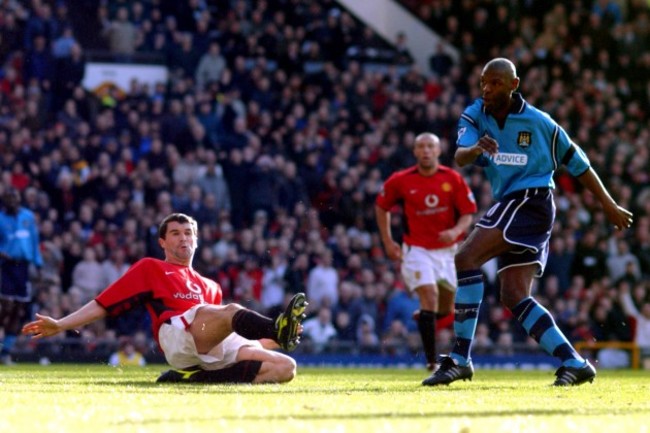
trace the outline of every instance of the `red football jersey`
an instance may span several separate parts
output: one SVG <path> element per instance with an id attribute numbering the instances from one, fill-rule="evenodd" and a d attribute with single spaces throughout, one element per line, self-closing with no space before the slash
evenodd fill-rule
<path id="1" fill-rule="evenodd" d="M 439 165 L 437 172 L 430 176 L 424 176 L 419 173 L 416 166 L 397 172 L 387 179 L 376 199 L 376 204 L 387 212 L 396 205 L 402 205 L 405 219 L 405 229 L 403 242 L 411 246 L 417 246 L 429 249 L 436 249 L 448 247 L 461 239 L 463 235 L 450 244 L 445 244 L 439 241 L 440 232 L 454 227 L 459 217 L 466 214 L 472 214 L 478 210 L 471 190 L 460 174 L 448 167 Z"/>
<path id="2" fill-rule="evenodd" d="M 99 294 L 95 299 L 111 316 L 115 316 L 142 304 L 147 308 L 152 320 L 153 335 L 158 341 L 158 331 L 162 323 L 171 317 L 181 314 L 197 304 L 222 304 L 222 294 L 221 287 L 214 281 L 201 276 L 190 267 L 172 264 L 153 258 L 144 258 L 135 263 L 123 276 Z"/>

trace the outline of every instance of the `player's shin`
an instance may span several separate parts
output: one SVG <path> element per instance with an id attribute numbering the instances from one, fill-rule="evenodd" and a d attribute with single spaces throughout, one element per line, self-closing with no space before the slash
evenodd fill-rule
<path id="1" fill-rule="evenodd" d="M 472 343 L 478 320 L 478 315 L 484 292 L 484 286 L 482 273 L 480 270 L 458 271 L 458 286 L 455 301 L 455 310 L 454 329 L 456 336 L 456 340 L 452 352 L 450 356 L 457 361 L 459 366 L 465 366 L 469 364 L 471 359 L 470 352 Z"/>
<path id="2" fill-rule="evenodd" d="M 421 336 L 424 351 L 427 363 L 431 365 L 435 364 L 437 352 L 436 349 L 436 323 L 435 312 L 428 310 L 421 310 L 418 319 L 418 329 Z"/>
<path id="3" fill-rule="evenodd" d="M 585 361 L 577 352 L 569 342 L 554 321 L 550 313 L 533 298 L 529 297 L 523 300 L 512 309 L 512 313 L 522 325 L 528 334 L 539 343 L 542 348 L 549 354 L 559 358 L 564 366 L 578 368 L 585 366 Z"/>

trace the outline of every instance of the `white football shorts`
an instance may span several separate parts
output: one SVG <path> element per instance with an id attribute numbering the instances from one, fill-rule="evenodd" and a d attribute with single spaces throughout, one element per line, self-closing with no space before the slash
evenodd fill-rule
<path id="1" fill-rule="evenodd" d="M 196 305 L 181 315 L 175 316 L 170 319 L 170 323 L 164 323 L 159 330 L 159 342 L 168 363 L 176 369 L 182 369 L 197 365 L 206 370 L 217 370 L 225 368 L 235 363 L 239 348 L 247 346 L 262 347 L 260 342 L 255 340 L 249 340 L 233 332 L 220 343 L 206 354 L 199 354 L 196 348 L 194 340 L 190 332 L 186 328 L 185 323 L 190 324 L 195 319 L 196 313 L 203 305 Z"/>
<path id="2" fill-rule="evenodd" d="M 457 284 L 456 270 L 454 260 L 454 256 L 458 248 L 457 244 L 447 248 L 430 250 L 415 246 L 409 246 L 403 243 L 402 248 L 403 254 L 401 268 L 401 273 L 405 283 L 411 292 L 422 285 L 433 284 L 441 285 L 441 288 L 448 289 L 455 291 Z"/>

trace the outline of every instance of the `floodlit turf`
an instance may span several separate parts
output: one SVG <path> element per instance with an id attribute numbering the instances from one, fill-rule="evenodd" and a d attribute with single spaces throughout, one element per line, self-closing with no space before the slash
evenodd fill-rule
<path id="1" fill-rule="evenodd" d="M 295 433 L 330 432 L 374 433 L 379 432 L 553 432 L 650 432 L 650 372 L 600 371 L 595 383 L 578 387 L 552 388 L 553 374 L 549 371 L 497 371 L 477 370 L 474 380 L 440 388 L 424 388 L 419 383 L 426 375 L 425 371 L 409 369 L 326 369 L 300 368 L 297 379 L 287 385 L 185 385 L 155 384 L 155 379 L 164 366 L 122 369 L 96 365 L 19 365 L 11 367 L 0 367 L 0 431 L 5 432 L 218 432 Z"/>

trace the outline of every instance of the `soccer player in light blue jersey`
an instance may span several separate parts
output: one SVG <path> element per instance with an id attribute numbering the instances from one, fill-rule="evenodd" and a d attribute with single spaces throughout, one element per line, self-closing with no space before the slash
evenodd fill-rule
<path id="1" fill-rule="evenodd" d="M 29 272 L 30 266 L 41 267 L 43 262 L 39 247 L 39 235 L 37 223 L 34 214 L 28 208 L 21 206 L 21 196 L 19 191 L 12 187 L 7 187 L 2 195 L 2 201 L 3 207 L 0 211 L 0 328 L 4 328 L 4 337 L 0 344 L 0 365 L 14 365 L 11 354 L 24 319 L 28 314 L 29 307 L 33 296 Z"/>
<path id="2" fill-rule="evenodd" d="M 447 385 L 454 381 L 471 379 L 474 372 L 470 352 L 484 290 L 481 266 L 495 256 L 498 260 L 501 301 L 544 350 L 561 361 L 554 386 L 576 385 L 593 381 L 596 371 L 590 363 L 579 355 L 557 326 L 549 312 L 530 295 L 533 279 L 542 275 L 547 260 L 550 235 L 555 215 L 552 191 L 554 187 L 553 173 L 562 164 L 600 201 L 607 219 L 618 229 L 630 228 L 633 215 L 614 201 L 589 163 L 587 156 L 549 115 L 528 104 L 517 91 L 520 82 L 514 64 L 506 58 L 496 58 L 485 64 L 480 83 L 483 96 L 465 109 L 459 122 L 455 160 L 461 167 L 473 163 L 484 167 L 496 202 L 481 219 L 455 256 L 458 284 L 455 300 L 455 343 L 450 355 L 441 357 L 439 369 L 422 383 L 428 386 Z"/>

